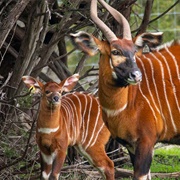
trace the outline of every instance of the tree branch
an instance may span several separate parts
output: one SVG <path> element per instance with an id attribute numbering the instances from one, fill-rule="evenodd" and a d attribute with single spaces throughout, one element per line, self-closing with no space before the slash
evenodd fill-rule
<path id="1" fill-rule="evenodd" d="M 19 0 L 11 11 L 9 15 L 5 18 L 4 19 L 1 25 L 0 30 L 0 50 L 7 37 L 12 28 L 17 21 L 19 17 L 29 2 L 31 0 Z"/>
<path id="2" fill-rule="evenodd" d="M 177 1 L 170 7 L 160 15 L 157 17 L 149 21 L 149 24 L 155 21 L 163 16 L 175 6 L 179 3 L 180 3 L 180 0 Z"/>
<path id="3" fill-rule="evenodd" d="M 145 32 L 149 23 L 151 12 L 153 4 L 153 1 L 155 0 L 147 0 L 146 3 L 144 13 L 143 19 L 140 26 L 139 27 L 138 31 L 136 35 L 137 37 L 137 35 L 142 33 Z"/>

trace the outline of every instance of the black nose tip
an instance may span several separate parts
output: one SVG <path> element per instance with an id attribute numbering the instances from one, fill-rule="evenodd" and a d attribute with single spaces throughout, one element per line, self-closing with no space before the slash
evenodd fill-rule
<path id="1" fill-rule="evenodd" d="M 54 96 L 53 99 L 55 102 L 58 102 L 60 98 L 58 96 Z"/>

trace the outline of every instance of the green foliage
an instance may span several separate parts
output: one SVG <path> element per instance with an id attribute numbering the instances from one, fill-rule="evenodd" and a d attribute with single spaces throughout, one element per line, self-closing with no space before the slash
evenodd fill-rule
<path id="1" fill-rule="evenodd" d="M 32 94 L 29 94 L 29 95 L 18 98 L 18 103 L 20 107 L 26 108 L 30 108 L 32 106 L 33 98 Z M 22 94 L 24 94 L 28 93 L 29 89 L 28 91 L 27 88 L 24 90 L 23 90 Z"/>
<path id="2" fill-rule="evenodd" d="M 161 172 L 165 173 L 176 172 L 180 171 L 180 147 L 176 146 L 178 147 L 168 148 L 162 148 L 155 150 L 155 151 L 152 164 L 151 167 L 151 172 Z"/>
<path id="3" fill-rule="evenodd" d="M 154 32 L 159 31 L 164 32 L 163 37 L 163 42 L 171 41 L 173 39 L 180 39 L 180 4 L 178 4 L 174 7 L 164 15 L 155 21 L 149 24 L 147 31 L 150 32 Z M 140 25 L 142 21 L 142 19 L 144 15 L 144 11 L 145 3 L 147 1 L 139 0 L 138 0 L 136 4 L 134 4 L 133 8 L 133 12 L 135 12 L 131 14 L 131 21 L 130 19 L 131 29 L 133 30 L 137 29 Z M 151 15 L 150 20 L 152 20 L 156 18 L 163 13 L 176 2 L 176 0 L 168 1 L 161 0 L 157 0 L 153 2 L 152 12 Z"/>
<path id="4" fill-rule="evenodd" d="M 180 170 L 180 146 L 167 146 L 167 148 L 159 148 L 154 151 L 154 155 L 153 160 L 151 166 L 151 173 L 168 173 L 179 172 Z M 130 163 L 126 164 L 121 168 L 123 168 L 133 170 L 132 164 L 128 164 Z M 159 178 L 151 178 L 154 180 L 162 180 Z M 173 180 L 173 178 L 166 178 L 166 180 L 170 179 Z M 128 179 L 129 178 L 125 179 L 128 180 Z"/>
<path id="5" fill-rule="evenodd" d="M 20 132 L 18 132 L 13 129 L 15 127 L 11 127 L 11 129 L 13 130 L 9 131 L 8 136 L 6 134 L 0 133 L 1 141 L 0 140 L 1 144 L 1 148 L 0 149 L 4 154 L 6 158 L 11 158 L 15 157 L 19 155 L 18 148 L 15 148 L 16 144 L 17 143 L 11 142 L 15 139 L 19 139 L 16 141 L 20 141 L 20 140 L 24 141 L 28 136 L 27 132 L 24 130 L 19 128 L 18 131 Z"/>
<path id="6" fill-rule="evenodd" d="M 165 178 L 165 180 L 177 180 L 177 178 Z M 152 180 L 162 180 L 162 178 L 152 178 Z"/>
<path id="7" fill-rule="evenodd" d="M 14 149 L 10 146 L 8 145 L 10 144 L 1 143 L 2 149 L 4 150 L 3 153 L 4 151 L 4 156 L 6 156 L 6 158 L 11 158 L 12 156 L 16 156 L 17 155 Z"/>

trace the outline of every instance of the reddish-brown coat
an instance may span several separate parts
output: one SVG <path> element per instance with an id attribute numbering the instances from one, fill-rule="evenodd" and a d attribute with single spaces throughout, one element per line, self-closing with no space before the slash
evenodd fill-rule
<path id="1" fill-rule="evenodd" d="M 94 38 L 96 44 L 100 52 L 99 69 L 99 98 L 102 109 L 104 121 L 110 131 L 112 136 L 122 143 L 128 148 L 134 168 L 134 178 L 139 180 L 143 179 L 150 178 L 149 174 L 148 174 L 152 158 L 154 144 L 159 141 L 180 144 L 180 122 L 179 120 L 180 114 L 180 42 L 170 43 L 158 48 L 152 52 L 145 54 L 140 53 L 136 54 L 136 62 L 142 73 L 142 82 L 134 86 L 132 85 L 121 87 L 117 85 L 116 80 L 113 75 L 114 67 L 112 66 L 113 62 L 112 51 L 112 45 L 105 41 L 101 41 Z M 150 51 L 154 46 L 152 37 L 156 34 L 146 34 L 146 38 L 151 37 L 148 42 Z M 121 44 L 122 40 L 118 40 L 120 47 L 118 49 L 128 50 L 126 46 Z M 144 45 L 142 36 L 138 41 L 138 45 Z M 158 32 L 158 36 L 157 40 L 162 38 L 158 37 L 163 34 Z M 121 54 L 116 57 L 121 59 Z M 75 39 L 80 37 L 74 35 Z M 157 41 L 154 42 L 158 45 Z"/>
<path id="2" fill-rule="evenodd" d="M 60 171 L 65 159 L 66 153 L 68 146 L 75 146 L 79 152 L 86 156 L 87 155 L 89 156 L 88 159 L 101 173 L 107 180 L 114 180 L 114 169 L 113 163 L 108 157 L 105 152 L 105 145 L 109 139 L 110 133 L 103 123 L 102 118 L 101 111 L 99 103 L 97 99 L 91 95 L 80 93 L 70 93 L 61 97 L 63 91 L 68 91 L 72 89 L 78 80 L 77 75 L 75 75 L 68 78 L 64 81 L 59 84 L 52 82 L 48 83 L 44 85 L 33 78 L 28 76 L 24 76 L 23 80 L 28 87 L 34 86 L 34 87 L 42 89 L 41 90 L 42 97 L 40 103 L 39 116 L 37 121 L 36 136 L 36 140 L 40 150 L 42 159 L 41 158 L 42 170 L 41 179 L 52 179 L 50 178 L 58 179 Z"/>

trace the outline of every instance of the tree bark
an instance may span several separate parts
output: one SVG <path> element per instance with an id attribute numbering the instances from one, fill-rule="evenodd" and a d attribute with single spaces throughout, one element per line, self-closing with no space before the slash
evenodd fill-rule
<path id="1" fill-rule="evenodd" d="M 19 18 L 19 17 L 29 2 L 31 0 L 18 0 L 18 1 L 7 17 L 5 18 L 4 19 L 1 24 L 0 31 L 0 50 L 7 37 L 12 28 Z"/>
<path id="2" fill-rule="evenodd" d="M 146 30 L 150 20 L 151 10 L 152 12 L 153 1 L 155 0 L 147 0 L 146 3 L 144 13 L 143 19 L 140 26 L 139 27 L 138 31 L 136 35 L 136 36 L 142 33 L 146 32 Z"/>
<path id="3" fill-rule="evenodd" d="M 23 39 L 17 60 L 13 71 L 13 75 L 10 81 L 10 83 L 13 88 L 14 89 L 10 89 L 8 93 L 10 98 L 11 98 L 16 94 L 17 94 L 22 90 L 19 86 L 20 82 L 21 82 L 21 78 L 25 73 L 28 74 L 30 73 L 36 64 L 38 57 L 39 51 L 36 49 L 40 48 L 39 39 L 41 31 L 43 24 L 44 15 L 37 16 L 40 11 L 40 13 L 45 12 L 46 8 L 44 0 L 40 2 L 41 3 L 35 2 L 32 6 L 31 11 L 29 17 L 27 28 L 27 30 Z"/>

